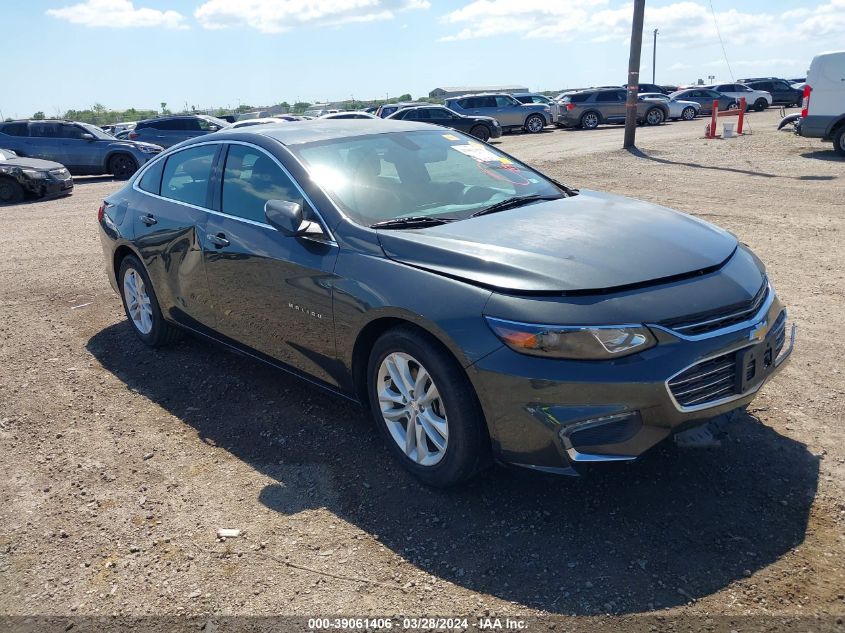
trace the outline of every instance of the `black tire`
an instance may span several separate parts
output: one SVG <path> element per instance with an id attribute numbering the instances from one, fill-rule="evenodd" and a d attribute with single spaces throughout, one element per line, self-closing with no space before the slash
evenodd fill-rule
<path id="1" fill-rule="evenodd" d="M 117 282 L 125 313 L 135 334 L 142 342 L 151 347 L 163 346 L 175 342 L 180 336 L 180 330 L 165 321 L 162 315 L 153 286 L 143 265 L 135 256 L 129 255 L 122 260 L 117 277 Z M 152 327 L 148 333 L 142 332 L 133 320 L 127 302 L 124 281 L 129 271 L 133 271 L 141 277 L 150 300 Z"/>
<path id="2" fill-rule="evenodd" d="M 528 132 L 533 134 L 542 132 L 546 124 L 546 122 L 543 116 L 538 114 L 531 114 L 526 118 L 524 128 Z"/>
<path id="3" fill-rule="evenodd" d="M 692 106 L 688 106 L 683 109 L 681 114 L 681 118 L 688 121 L 696 119 L 696 109 Z"/>
<path id="4" fill-rule="evenodd" d="M 491 135 L 490 130 L 484 125 L 476 125 L 470 130 L 470 134 L 474 137 L 484 142 L 486 142 L 490 139 Z"/>
<path id="5" fill-rule="evenodd" d="M 665 122 L 665 115 L 664 111 L 660 108 L 655 107 L 648 110 L 645 116 L 645 121 L 648 125 L 653 126 L 659 125 Z"/>
<path id="6" fill-rule="evenodd" d="M 766 110 L 769 106 L 768 101 L 764 98 L 761 97 L 755 101 L 754 105 L 754 109 L 759 112 Z"/>
<path id="7" fill-rule="evenodd" d="M 138 165 L 136 161 L 131 155 L 123 153 L 119 153 L 111 156 L 108 162 L 108 171 L 118 180 L 125 180 L 131 177 L 138 169 Z"/>
<path id="8" fill-rule="evenodd" d="M 834 144 L 834 148 L 840 156 L 845 157 L 845 126 L 843 126 L 834 132 L 833 136 Z"/>
<path id="9" fill-rule="evenodd" d="M 9 177 L 2 177 L 0 180 L 0 204 L 13 204 L 21 202 L 24 198 L 24 189 L 17 181 Z"/>
<path id="10" fill-rule="evenodd" d="M 599 126 L 600 122 L 600 116 L 595 112 L 591 111 L 585 113 L 582 116 L 580 122 L 580 126 L 582 129 L 589 130 L 595 129 Z"/>
<path id="11" fill-rule="evenodd" d="M 385 333 L 375 343 L 370 354 L 367 371 L 367 388 L 370 407 L 375 421 L 390 451 L 402 466 L 425 484 L 433 487 L 444 488 L 465 482 L 489 464 L 489 438 L 481 409 L 473 388 L 464 371 L 454 358 L 436 339 L 410 326 L 400 326 Z M 420 465 L 411 459 L 392 437 L 383 416 L 377 391 L 379 370 L 386 357 L 397 352 L 408 354 L 424 366 L 437 388 L 448 419 L 448 436 L 445 452 L 439 462 L 429 466 Z"/>

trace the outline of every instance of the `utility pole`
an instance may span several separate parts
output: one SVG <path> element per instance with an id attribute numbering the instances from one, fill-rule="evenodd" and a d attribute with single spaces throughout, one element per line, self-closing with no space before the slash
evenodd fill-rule
<path id="1" fill-rule="evenodd" d="M 639 76 L 644 18 L 645 0 L 634 0 L 634 7 L 630 50 L 626 110 L 625 130 L 623 148 L 628 149 L 634 148 L 637 122 L 637 100 L 639 89 Z"/>
<path id="2" fill-rule="evenodd" d="M 659 29 L 655 28 L 653 34 L 654 34 L 653 55 L 653 64 L 652 66 L 653 70 L 653 74 L 652 83 L 656 85 L 656 62 L 657 40 L 658 30 Z"/>

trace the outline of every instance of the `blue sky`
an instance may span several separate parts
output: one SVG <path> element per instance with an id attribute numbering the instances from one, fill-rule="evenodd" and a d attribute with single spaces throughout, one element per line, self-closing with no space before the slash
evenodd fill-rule
<path id="1" fill-rule="evenodd" d="M 418 97 L 441 85 L 523 84 L 534 90 L 621 83 L 626 77 L 631 0 L 188 0 L 177 2 L 154 0 L 30 0 L 26 2 L 3 2 L 4 50 L 17 63 L 5 64 L 0 110 L 3 117 L 28 116 L 41 109 L 49 116 L 101 102 L 111 108 L 142 107 L 157 108 L 163 100 L 172 108 L 271 104 L 281 102 L 380 98 L 408 93 Z M 745 0 L 741 3 L 712 0 L 734 75 L 802 76 L 815 53 L 845 47 L 845 0 Z M 657 83 L 689 82 L 701 77 L 731 78 L 715 29 L 709 0 L 647 0 L 646 35 L 641 76 L 651 81 L 651 28 L 659 27 Z"/>

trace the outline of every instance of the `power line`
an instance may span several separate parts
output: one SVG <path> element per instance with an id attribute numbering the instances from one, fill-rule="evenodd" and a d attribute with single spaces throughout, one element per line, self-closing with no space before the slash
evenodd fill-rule
<path id="1" fill-rule="evenodd" d="M 727 54 L 725 45 L 723 40 L 721 34 L 719 27 L 718 22 L 712 0 L 709 2 L 714 22 L 714 24 L 721 46 L 723 53 L 724 59 L 727 65 L 732 81 L 735 81 L 735 77 L 732 70 Z"/>

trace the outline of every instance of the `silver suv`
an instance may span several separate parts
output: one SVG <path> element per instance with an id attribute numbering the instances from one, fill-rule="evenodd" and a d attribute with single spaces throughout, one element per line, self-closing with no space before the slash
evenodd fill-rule
<path id="1" fill-rule="evenodd" d="M 129 139 L 150 142 L 168 148 L 183 141 L 217 131 L 228 125 L 226 121 L 207 115 L 170 115 L 138 122 L 133 130 L 129 135 Z"/>
<path id="2" fill-rule="evenodd" d="M 731 83 L 727 84 L 714 84 L 697 87 L 704 89 L 711 89 L 734 98 L 738 103 L 741 98 L 746 98 L 746 110 L 754 109 L 758 111 L 763 111 L 772 105 L 773 99 L 771 93 L 767 91 L 753 89 L 741 83 Z"/>
<path id="3" fill-rule="evenodd" d="M 549 105 L 532 103 L 523 104 L 508 93 L 487 93 L 481 94 L 467 95 L 450 98 L 445 101 L 445 106 L 463 115 L 474 116 L 488 116 L 497 120 L 504 131 L 511 131 L 521 129 L 531 133 L 540 133 L 545 127 L 554 123 Z"/>
<path id="4" fill-rule="evenodd" d="M 617 88 L 601 89 L 584 90 L 565 94 L 561 100 L 561 122 L 564 127 L 579 127 L 585 129 L 594 129 L 603 123 L 625 123 L 627 94 L 625 89 Z M 653 125 L 660 125 L 669 118 L 669 109 L 667 105 L 658 101 L 643 100 L 637 102 L 637 116 L 638 122 Z"/>

